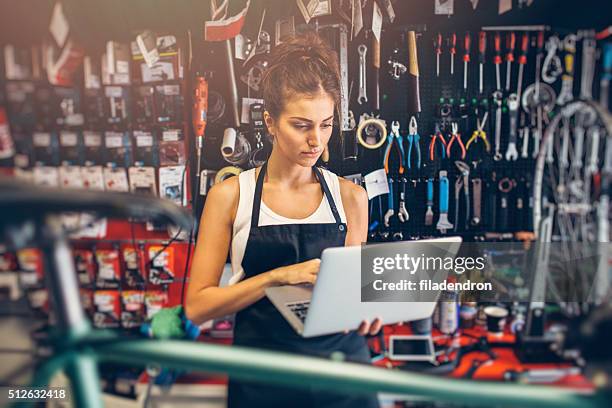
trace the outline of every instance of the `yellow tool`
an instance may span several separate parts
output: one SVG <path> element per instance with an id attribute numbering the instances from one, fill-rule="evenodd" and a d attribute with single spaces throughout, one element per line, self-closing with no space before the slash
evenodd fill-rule
<path id="1" fill-rule="evenodd" d="M 465 146 L 466 152 L 472 143 L 478 139 L 482 139 L 485 145 L 486 152 L 490 152 L 491 147 L 489 141 L 488 141 L 486 132 L 483 129 L 486 123 L 488 116 L 488 112 L 486 112 L 483 117 L 482 121 L 479 119 L 477 119 L 477 129 L 475 130 Z"/>

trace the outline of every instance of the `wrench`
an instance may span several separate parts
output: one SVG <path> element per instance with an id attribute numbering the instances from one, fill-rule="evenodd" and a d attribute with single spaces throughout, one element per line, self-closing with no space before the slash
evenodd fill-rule
<path id="1" fill-rule="evenodd" d="M 448 217 L 448 206 L 449 186 L 449 182 L 447 176 L 447 171 L 443 170 L 439 172 L 439 212 L 440 210 L 439 219 L 436 227 L 441 233 L 445 234 L 447 229 L 453 229 L 453 224 L 449 222 Z"/>
<path id="2" fill-rule="evenodd" d="M 557 51 L 561 44 L 560 40 L 555 34 L 548 39 L 546 43 L 546 48 L 547 54 L 544 60 L 544 63 L 542 67 L 542 78 L 546 83 L 550 84 L 554 83 L 561 74 L 563 70 L 560 58 L 556 55 Z"/>
<path id="3" fill-rule="evenodd" d="M 510 121 L 509 142 L 505 156 L 507 161 L 515 161 L 518 156 L 517 147 L 516 149 L 517 133 L 518 111 L 519 102 L 517 95 L 513 93 L 509 95 L 507 100 L 509 111 L 509 115 Z"/>
<path id="4" fill-rule="evenodd" d="M 581 76 L 580 89 L 580 99 L 592 100 L 592 90 L 595 66 L 596 42 L 590 33 L 583 39 L 582 56 Z"/>
<path id="5" fill-rule="evenodd" d="M 405 222 L 409 220 L 409 214 L 406 208 L 405 203 L 405 196 L 407 179 L 403 176 L 400 181 L 403 185 L 402 184 L 402 189 L 400 193 L 400 198 L 398 210 L 398 217 L 401 223 Z"/>
<path id="6" fill-rule="evenodd" d="M 502 155 L 500 149 L 501 130 L 502 112 L 502 91 L 494 91 L 493 96 L 494 102 L 496 106 L 496 112 L 495 135 L 495 149 L 494 160 L 498 161 L 502 159 Z"/>
<path id="7" fill-rule="evenodd" d="M 358 45 L 359 61 L 359 86 L 358 103 L 363 104 L 368 101 L 366 93 L 366 60 L 367 46 L 363 44 Z"/>
<path id="8" fill-rule="evenodd" d="M 470 217 L 470 205 L 469 198 L 470 200 L 469 181 L 470 167 L 465 162 L 459 161 L 455 161 L 455 165 L 460 173 L 462 178 L 457 180 L 462 180 L 463 190 L 464 188 L 465 210 L 464 227 L 467 231 L 468 225 L 468 220 Z M 458 211 L 459 203 L 457 199 L 456 204 L 456 214 L 455 223 L 458 224 Z M 455 225 L 455 230 L 457 230 L 457 225 Z M 457 189 L 455 192 L 457 196 Z M 457 188 L 457 182 L 456 184 L 456 190 Z"/>
<path id="9" fill-rule="evenodd" d="M 394 202 L 393 183 L 393 179 L 389 178 L 388 183 L 389 183 L 388 204 L 388 209 L 385 214 L 384 217 L 384 224 L 387 229 L 390 225 L 390 219 L 394 214 Z"/>
<path id="10" fill-rule="evenodd" d="M 473 201 L 473 208 L 471 221 L 471 225 L 476 226 L 480 224 L 481 220 L 481 201 L 482 185 L 482 181 L 479 177 L 475 179 L 472 179 Z"/>
<path id="11" fill-rule="evenodd" d="M 528 158 L 529 154 L 528 155 L 529 143 L 529 130 L 530 130 L 528 126 L 526 126 L 521 129 L 522 133 L 522 138 L 523 140 L 522 145 L 521 158 Z"/>
<path id="12" fill-rule="evenodd" d="M 574 62 L 576 47 L 576 34 L 569 34 L 564 38 L 563 43 L 566 53 L 564 63 L 565 61 L 565 72 L 562 78 L 562 82 L 561 91 L 557 99 L 557 105 L 564 105 L 574 99 L 572 89 L 573 91 Z"/>

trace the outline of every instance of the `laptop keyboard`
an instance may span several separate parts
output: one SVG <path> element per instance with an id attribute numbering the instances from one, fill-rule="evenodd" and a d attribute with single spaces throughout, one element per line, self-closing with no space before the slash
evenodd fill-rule
<path id="1" fill-rule="evenodd" d="M 286 306 L 299 318 L 302 323 L 306 322 L 305 321 L 308 310 L 310 303 L 310 301 L 301 301 L 297 302 L 289 303 Z"/>

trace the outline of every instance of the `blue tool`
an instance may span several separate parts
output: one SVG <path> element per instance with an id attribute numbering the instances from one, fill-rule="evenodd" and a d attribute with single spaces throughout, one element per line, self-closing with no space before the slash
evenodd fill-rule
<path id="1" fill-rule="evenodd" d="M 411 170 L 411 157 L 414 144 L 417 158 L 417 169 L 421 169 L 421 159 L 420 140 L 420 136 L 418 133 L 416 118 L 413 115 L 410 120 L 409 127 L 409 133 L 407 136 L 408 142 L 409 144 L 405 167 Z"/>

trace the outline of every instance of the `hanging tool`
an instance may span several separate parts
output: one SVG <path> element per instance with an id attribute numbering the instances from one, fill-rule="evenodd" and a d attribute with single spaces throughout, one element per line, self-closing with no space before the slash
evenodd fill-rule
<path id="1" fill-rule="evenodd" d="M 424 224 L 428 226 L 432 225 L 433 221 L 433 199 L 434 197 L 433 178 L 427 178 L 427 198 L 426 205 L 427 207 L 425 215 L 425 219 Z"/>
<path id="2" fill-rule="evenodd" d="M 477 129 L 473 133 L 466 145 L 466 151 L 468 150 L 471 144 L 479 139 L 482 139 L 485 145 L 486 152 L 490 152 L 490 144 L 487 138 L 487 135 L 484 129 L 488 116 L 488 112 L 485 112 L 482 119 L 477 118 Z"/>
<path id="3" fill-rule="evenodd" d="M 465 214 L 464 229 L 467 230 L 468 226 L 468 221 L 470 218 L 469 211 L 470 213 L 470 204 L 469 181 L 470 167 L 465 162 L 461 161 L 455 161 L 455 165 L 457 168 L 460 174 L 457 178 L 455 185 L 455 224 L 454 228 L 457 232 L 459 221 L 459 193 L 462 187 L 464 191 L 465 210 Z"/>
<path id="4" fill-rule="evenodd" d="M 499 192 L 500 190 L 500 209 L 498 218 L 499 222 L 498 227 L 502 231 L 508 228 L 509 202 L 509 194 L 516 184 L 516 181 L 507 177 L 505 177 L 499 180 L 498 187 Z"/>
<path id="5" fill-rule="evenodd" d="M 208 102 L 208 83 L 205 77 L 201 75 L 197 75 L 195 79 L 195 86 L 193 91 L 192 122 L 194 133 L 196 137 L 196 157 L 197 161 L 196 178 L 196 186 L 200 187 L 200 172 L 202 160 L 202 153 L 204 136 L 207 122 Z"/>
<path id="6" fill-rule="evenodd" d="M 454 121 L 451 125 L 452 133 L 450 138 L 447 144 L 447 157 L 451 158 L 451 151 L 453 143 L 456 141 L 461 150 L 461 159 L 464 160 L 466 155 L 466 149 L 464 144 L 461 138 L 461 136 L 458 132 L 458 124 Z"/>
<path id="7" fill-rule="evenodd" d="M 454 65 L 456 50 L 456 44 L 457 38 L 456 33 L 452 33 L 449 40 L 450 63 L 450 74 L 454 76 Z"/>
<path id="8" fill-rule="evenodd" d="M 609 85 L 612 78 L 612 42 L 607 42 L 603 47 L 603 55 L 602 59 L 603 63 L 603 68 L 600 81 L 600 103 L 604 109 L 608 110 L 609 100 Z"/>
<path id="9" fill-rule="evenodd" d="M 535 96 L 536 102 L 540 102 L 541 80 L 540 82 L 543 53 L 544 43 L 544 31 L 539 31 L 537 37 L 536 46 L 537 52 L 536 56 L 535 77 Z"/>
<path id="10" fill-rule="evenodd" d="M 483 76 L 484 72 L 484 67 L 486 52 L 486 32 L 480 30 L 478 48 L 479 52 L 479 93 L 482 94 L 483 92 L 484 80 Z"/>
<path id="11" fill-rule="evenodd" d="M 554 36 L 549 37 L 545 46 L 547 52 L 542 69 L 542 78 L 546 83 L 550 84 L 554 83 L 561 74 L 562 74 L 563 70 L 562 64 L 557 52 L 561 45 L 560 39 L 555 34 Z"/>
<path id="12" fill-rule="evenodd" d="M 435 131 L 431 138 L 429 146 L 429 156 L 431 161 L 434 161 L 435 153 L 435 149 L 436 141 L 439 140 L 442 146 L 441 153 L 442 151 L 442 159 L 446 158 L 445 157 L 447 143 L 443 135 L 440 130 L 440 126 L 437 122 L 435 125 Z"/>
<path id="13" fill-rule="evenodd" d="M 519 103 L 518 98 L 516 94 L 509 94 L 507 101 L 509 112 L 510 129 L 509 130 L 509 141 L 506 152 L 505 157 L 506 161 L 514 161 L 518 158 L 518 154 L 516 146 L 517 138 L 518 114 Z"/>
<path id="14" fill-rule="evenodd" d="M 407 87 L 408 91 L 407 110 L 409 114 L 421 112 L 420 90 L 419 85 L 419 73 L 418 56 L 416 38 L 416 31 L 408 31 L 407 34 L 408 64 L 408 82 Z"/>
<path id="15" fill-rule="evenodd" d="M 374 102 L 374 107 L 375 111 L 380 111 L 380 86 L 379 82 L 380 78 L 380 43 L 374 35 L 372 37 L 372 64 L 374 68 L 375 91 Z"/>
<path id="16" fill-rule="evenodd" d="M 464 38 L 463 44 L 464 48 L 463 61 L 464 74 L 463 85 L 464 90 L 467 92 L 468 70 L 468 64 L 470 61 L 470 55 L 471 37 L 469 32 L 466 32 Z"/>
<path id="17" fill-rule="evenodd" d="M 520 54 L 518 62 L 519 64 L 519 69 L 517 85 L 517 91 L 516 93 L 519 101 L 520 99 L 521 101 L 522 85 L 524 68 L 527 62 L 527 58 L 529 42 L 529 36 L 527 32 L 524 32 L 521 38 Z"/>
<path id="18" fill-rule="evenodd" d="M 521 158 L 525 159 L 529 157 L 529 133 L 530 129 L 529 126 L 524 126 L 526 127 L 521 128 L 523 143 L 522 141 Z"/>
<path id="19" fill-rule="evenodd" d="M 511 66 L 514 59 L 514 53 L 516 41 L 516 36 L 515 32 L 511 31 L 506 34 L 506 46 L 507 52 L 505 56 L 506 64 L 506 78 L 505 89 L 508 93 L 510 91 L 511 77 Z"/>
<path id="20" fill-rule="evenodd" d="M 389 173 L 389 159 L 391 150 L 393 145 L 397 144 L 396 146 L 399 158 L 399 173 L 402 174 L 404 173 L 404 168 L 403 163 L 404 157 L 403 138 L 399 131 L 400 126 L 398 121 L 393 121 L 391 127 L 391 131 L 387 137 L 387 143 L 384 154 L 384 167 L 387 174 Z"/>
<path id="21" fill-rule="evenodd" d="M 450 223 L 448 219 L 449 187 L 449 182 L 447 176 L 447 171 L 443 170 L 439 172 L 439 219 L 436 228 L 442 233 L 446 233 L 446 230 L 453 228 L 453 224 Z"/>
<path id="22" fill-rule="evenodd" d="M 398 57 L 400 52 L 399 48 L 394 48 L 387 62 L 389 66 L 389 70 L 388 72 L 392 79 L 399 80 L 402 74 L 404 74 L 407 70 L 407 66 L 400 62 Z"/>
<path id="23" fill-rule="evenodd" d="M 592 100 L 592 89 L 594 76 L 596 52 L 596 43 L 594 37 L 594 32 L 587 32 L 584 36 L 582 43 L 581 75 L 580 90 L 580 98 L 586 100 Z"/>
<path id="24" fill-rule="evenodd" d="M 500 66 L 502 62 L 501 51 L 501 37 L 499 32 L 494 33 L 494 49 L 495 53 L 494 55 L 494 59 L 496 78 L 496 89 L 501 90 Z"/>
<path id="25" fill-rule="evenodd" d="M 481 220 L 481 208 L 482 186 L 482 181 L 479 177 L 472 180 L 473 202 L 472 217 L 470 222 L 472 226 L 476 226 L 480 224 Z"/>
<path id="26" fill-rule="evenodd" d="M 372 149 L 377 149 L 382 146 L 387 138 L 387 130 L 385 121 L 377 117 L 364 113 L 360 117 L 359 124 L 357 128 L 357 139 L 360 144 L 367 149 L 374 150 Z M 376 141 L 376 135 L 380 138 Z M 364 139 L 364 132 L 366 136 Z"/>
<path id="27" fill-rule="evenodd" d="M 384 224 L 387 229 L 390 225 L 390 218 L 395 214 L 394 207 L 394 201 L 393 184 L 393 180 L 392 178 L 388 178 L 389 189 L 388 198 L 388 208 L 384 216 Z"/>
<path id="28" fill-rule="evenodd" d="M 406 198 L 406 188 L 407 180 L 404 176 L 400 180 L 402 186 L 400 192 L 400 198 L 398 208 L 398 216 L 399 220 L 403 223 L 409 221 L 409 214 L 406 208 L 405 202 Z"/>
<path id="29" fill-rule="evenodd" d="M 501 138 L 502 112 L 502 91 L 497 91 L 493 93 L 493 99 L 496 106 L 495 131 L 495 141 L 494 139 L 495 147 L 494 160 L 497 161 L 501 160 L 502 156 L 500 151 L 501 145 L 500 146 Z"/>
<path id="30" fill-rule="evenodd" d="M 557 105 L 563 105 L 573 100 L 573 85 L 574 67 L 576 47 L 576 34 L 569 34 L 563 39 L 563 44 L 565 52 L 564 65 L 564 73 L 562 76 L 562 81 L 561 90 L 557 99 Z"/>
<path id="31" fill-rule="evenodd" d="M 366 81 L 366 59 L 367 47 L 363 44 L 358 45 L 359 63 L 359 91 L 357 100 L 359 104 L 365 104 L 368 100 L 367 96 Z"/>
<path id="32" fill-rule="evenodd" d="M 439 77 L 440 67 L 440 56 L 442 52 L 442 37 L 441 33 L 438 33 L 435 38 L 434 41 L 434 48 L 436 55 L 436 77 Z"/>
<path id="33" fill-rule="evenodd" d="M 420 140 L 420 136 L 418 132 L 416 117 L 412 116 L 409 123 L 409 133 L 407 136 L 409 146 L 406 158 L 405 165 L 406 168 L 411 169 L 411 160 L 413 145 L 416 152 L 417 162 L 417 169 L 421 169 L 421 161 Z"/>

